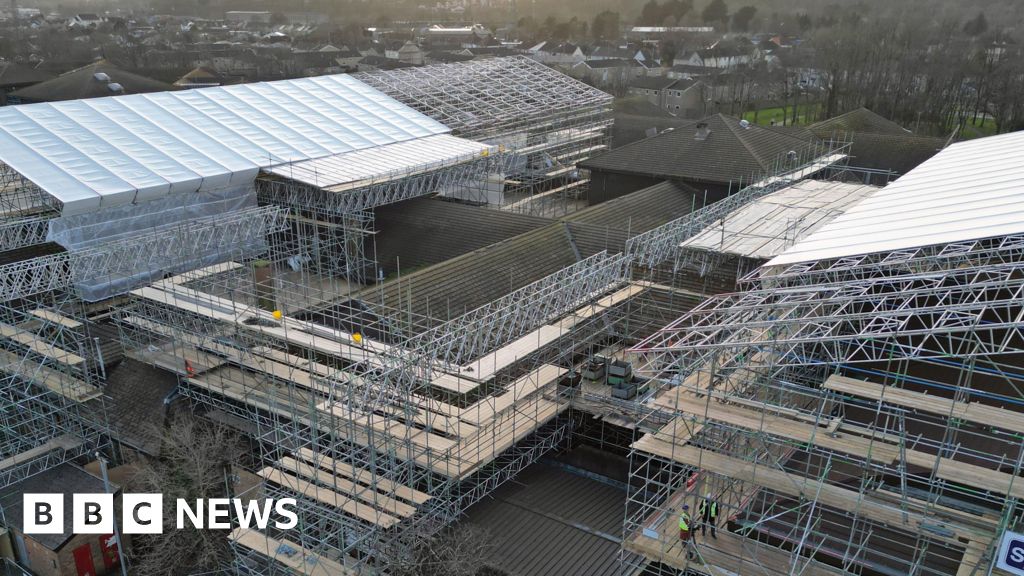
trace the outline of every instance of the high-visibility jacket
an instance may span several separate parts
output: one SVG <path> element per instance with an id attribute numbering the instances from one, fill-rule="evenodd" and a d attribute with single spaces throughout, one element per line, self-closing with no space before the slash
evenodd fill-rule
<path id="1" fill-rule="evenodd" d="M 690 522 L 690 516 L 687 512 L 682 512 L 679 517 L 679 530 L 690 530 L 689 524 Z"/>
<path id="2" fill-rule="evenodd" d="M 702 518 L 717 519 L 717 501 L 705 499 L 700 501 L 698 516 Z"/>

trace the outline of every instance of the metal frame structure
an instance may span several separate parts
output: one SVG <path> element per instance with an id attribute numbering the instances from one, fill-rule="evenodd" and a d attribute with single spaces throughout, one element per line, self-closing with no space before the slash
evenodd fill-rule
<path id="1" fill-rule="evenodd" d="M 752 270 L 738 282 L 744 291 L 713 296 L 631 348 L 639 360 L 639 371 L 659 383 L 645 401 L 650 413 L 643 417 L 631 455 L 631 477 L 624 549 L 634 552 L 624 569 L 643 567 L 656 574 L 727 571 L 764 574 L 987 574 L 1001 531 L 1019 527 L 1022 465 L 1021 361 L 1024 357 L 1020 281 L 1024 259 L 1021 236 L 1003 236 Z M 674 526 L 683 502 L 695 506 L 709 492 L 720 504 L 719 540 L 700 538 L 686 550 Z"/>
<path id="2" fill-rule="evenodd" d="M 575 169 L 575 164 L 610 146 L 611 96 L 525 57 L 511 57 L 386 71 L 359 73 L 356 77 L 392 97 L 452 128 L 454 135 L 502 146 L 509 152 L 501 171 L 503 175 L 503 192 L 498 202 L 479 185 L 449 192 L 454 196 L 507 210 L 540 215 L 555 216 L 574 210 L 585 192 L 588 178 Z"/>

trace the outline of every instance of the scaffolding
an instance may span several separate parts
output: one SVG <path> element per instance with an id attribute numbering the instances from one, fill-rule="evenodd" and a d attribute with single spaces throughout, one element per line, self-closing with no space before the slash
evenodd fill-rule
<path id="1" fill-rule="evenodd" d="M 356 74 L 359 79 L 451 128 L 454 135 L 503 147 L 510 152 L 502 166 L 500 179 L 451 190 L 447 194 L 469 201 L 517 212 L 548 216 L 558 216 L 582 207 L 588 181 L 588 176 L 576 169 L 576 164 L 607 148 L 610 142 L 611 96 L 525 57 L 512 57 Z"/>
<path id="2" fill-rule="evenodd" d="M 647 400 L 649 411 L 632 446 L 630 490 L 626 524 L 627 569 L 648 565 L 650 573 L 675 574 L 686 571 L 714 574 L 721 570 L 754 574 L 986 574 L 1002 531 L 1018 528 L 1021 466 L 1020 362 L 1023 343 L 1020 332 L 1022 245 L 1020 236 L 1004 236 L 753 270 L 738 281 L 743 291 L 712 296 L 630 349 L 639 359 L 638 371 L 658 383 Z M 687 547 L 675 527 L 683 503 L 694 511 L 707 494 L 719 503 L 718 539 L 699 537 Z"/>

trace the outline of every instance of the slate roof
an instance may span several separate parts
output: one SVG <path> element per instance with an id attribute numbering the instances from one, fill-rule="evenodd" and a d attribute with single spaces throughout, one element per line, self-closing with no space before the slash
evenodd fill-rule
<path id="1" fill-rule="evenodd" d="M 593 157 L 581 163 L 581 167 L 588 169 L 718 184 L 747 180 L 763 173 L 780 157 L 790 151 L 807 144 L 808 140 L 755 125 L 743 129 L 738 120 L 718 113 L 698 121 L 694 121 L 663 134 L 627 145 Z M 706 122 L 711 131 L 704 141 L 696 139 L 696 127 L 699 122 Z"/>
<path id="2" fill-rule="evenodd" d="M 49 102 L 110 96 L 125 94 L 136 94 L 166 91 L 175 89 L 172 85 L 123 70 L 103 60 L 65 73 L 55 78 L 12 92 L 11 96 L 19 99 L 23 102 Z M 121 84 L 123 92 L 111 92 L 108 82 L 96 80 L 93 75 L 101 72 L 109 75 L 110 83 Z"/>
<path id="3" fill-rule="evenodd" d="M 62 534 L 36 534 L 28 536 L 48 549 L 56 551 L 72 537 L 72 494 L 77 493 L 105 493 L 103 480 L 71 463 L 64 463 L 0 490 L 0 503 L 3 507 L 6 521 L 21 532 L 23 528 L 23 506 L 22 493 L 61 493 L 64 497 L 64 529 Z M 115 493 L 121 488 L 115 484 L 111 484 L 111 488 Z"/>
<path id="4" fill-rule="evenodd" d="M 632 235 L 643 233 L 670 221 L 690 213 L 694 205 L 694 199 L 703 195 L 692 187 L 680 183 L 664 182 L 590 207 L 567 216 L 563 220 L 595 227 L 627 231 Z"/>
<path id="5" fill-rule="evenodd" d="M 819 134 L 835 132 L 861 132 L 877 134 L 902 135 L 911 133 L 898 124 L 866 108 L 862 107 L 811 125 L 810 129 Z"/>
<path id="6" fill-rule="evenodd" d="M 576 262 L 576 256 L 563 225 L 550 225 L 514 237 L 397 278 L 363 291 L 356 297 L 371 305 L 376 304 L 442 320 L 459 315 L 476 308 Z"/>
<path id="7" fill-rule="evenodd" d="M 20 64 L 9 62 L 0 62 L 0 88 L 5 88 L 22 87 L 27 86 L 52 79 L 53 75 L 41 70 Z"/>
<path id="8" fill-rule="evenodd" d="M 902 175 L 933 156 L 947 145 L 947 139 L 915 135 L 897 124 L 863 107 L 811 125 L 806 128 L 818 137 L 824 139 L 838 136 L 847 138 L 852 142 L 849 165 L 858 167 L 893 171 Z"/>
<path id="9" fill-rule="evenodd" d="M 377 263 L 387 276 L 394 273 L 399 265 L 404 272 L 435 264 L 549 224 L 550 219 L 466 205 L 433 198 L 421 198 L 376 208 L 374 226 L 378 232 L 374 239 Z"/>
<path id="10" fill-rule="evenodd" d="M 669 128 L 675 128 L 692 123 L 692 120 L 678 117 L 648 101 L 645 96 L 634 96 L 626 98 L 617 98 L 613 106 L 613 116 L 614 122 L 611 129 L 611 148 L 617 148 L 650 137 L 648 131 L 653 128 L 657 134 Z"/>
<path id="11" fill-rule="evenodd" d="M 172 373 L 127 357 L 123 362 L 108 372 L 103 404 L 111 431 L 119 441 L 151 455 L 160 455 L 160 438 L 156 428 L 165 418 L 168 406 L 164 402 L 174 391 L 177 385 L 177 377 Z M 99 406 L 98 399 L 90 402 Z"/>
<path id="12" fill-rule="evenodd" d="M 621 252 L 628 237 L 643 232 L 688 213 L 693 205 L 694 191 L 687 186 L 673 183 L 662 183 L 584 210 L 526 232 L 393 279 L 361 292 L 357 297 L 372 306 L 377 304 L 431 318 L 439 322 L 479 307 L 600 251 Z M 546 220 L 538 218 L 533 222 L 523 221 L 522 225 L 532 226 Z M 407 237 L 402 242 L 414 241 Z"/>
<path id="13" fill-rule="evenodd" d="M 667 89 L 681 80 L 658 76 L 641 76 L 630 80 L 628 84 L 629 88 L 653 90 L 662 90 Z"/>
<path id="14" fill-rule="evenodd" d="M 618 554 L 625 508 L 625 492 L 617 487 L 546 464 L 535 464 L 522 472 L 515 480 L 498 488 L 493 494 L 468 510 L 465 522 L 487 529 L 497 543 L 490 559 L 492 564 L 513 576 L 610 576 L 619 572 Z"/>

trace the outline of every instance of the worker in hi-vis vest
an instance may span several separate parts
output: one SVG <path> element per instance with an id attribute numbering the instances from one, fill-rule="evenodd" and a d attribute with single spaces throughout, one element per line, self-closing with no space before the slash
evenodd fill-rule
<path id="1" fill-rule="evenodd" d="M 687 551 L 687 558 L 693 557 L 689 542 L 691 534 L 691 518 L 689 512 L 689 505 L 683 504 L 679 517 L 679 521 L 680 539 Z"/>
<path id="2" fill-rule="evenodd" d="M 698 518 L 702 521 L 700 525 L 702 536 L 706 537 L 708 525 L 710 526 L 712 539 L 717 539 L 716 527 L 718 514 L 718 505 L 717 501 L 713 499 L 711 494 L 707 493 L 704 499 L 701 500 L 698 509 Z"/>

